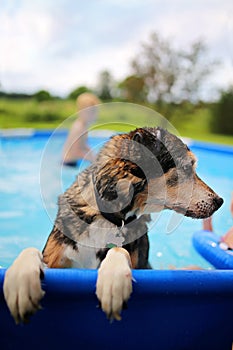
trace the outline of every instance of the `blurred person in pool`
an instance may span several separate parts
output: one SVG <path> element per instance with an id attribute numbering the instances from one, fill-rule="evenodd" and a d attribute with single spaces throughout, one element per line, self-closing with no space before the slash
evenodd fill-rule
<path id="1" fill-rule="evenodd" d="M 225 250 L 233 250 L 233 226 L 222 236 L 221 236 L 219 244 L 222 249 Z M 212 217 L 212 216 L 203 220 L 203 230 L 213 232 Z M 233 191 L 232 193 L 230 207 L 230 211 L 233 219 Z"/>
<path id="2" fill-rule="evenodd" d="M 71 127 L 63 148 L 62 159 L 64 165 L 71 166 L 75 166 L 78 164 L 78 160 L 84 159 L 91 162 L 96 158 L 94 154 L 89 147 L 87 143 L 88 133 L 88 129 L 91 124 L 94 123 L 97 117 L 97 105 L 101 103 L 100 101 L 94 94 L 86 92 L 78 96 L 76 101 L 77 105 L 78 116 L 77 118 Z"/>

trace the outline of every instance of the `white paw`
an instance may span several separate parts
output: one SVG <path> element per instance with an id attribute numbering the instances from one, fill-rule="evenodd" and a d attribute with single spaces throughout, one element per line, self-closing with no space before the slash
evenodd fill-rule
<path id="1" fill-rule="evenodd" d="M 27 248 L 21 252 L 10 268 L 6 271 L 3 288 L 5 300 L 16 323 L 25 322 L 29 321 L 29 316 L 35 313 L 40 307 L 40 299 L 44 296 L 44 292 L 41 287 L 40 277 L 43 272 L 42 254 L 36 248 Z"/>
<path id="2" fill-rule="evenodd" d="M 130 258 L 128 253 L 125 249 L 121 248 L 113 248 L 108 251 L 106 258 L 102 262 L 98 271 L 97 285 L 96 292 L 98 298 L 101 304 L 102 309 L 110 320 L 116 319 L 117 320 L 122 320 L 120 315 L 123 307 L 129 298 L 132 291 L 132 274 L 130 264 Z"/>

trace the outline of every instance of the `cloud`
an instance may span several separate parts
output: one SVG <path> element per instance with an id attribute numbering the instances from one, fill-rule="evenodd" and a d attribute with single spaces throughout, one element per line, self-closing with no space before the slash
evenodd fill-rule
<path id="1" fill-rule="evenodd" d="M 1 59 L 3 67 L 6 71 L 14 73 L 21 72 L 26 72 L 36 68 L 35 66 L 40 58 L 41 54 L 49 45 L 53 26 L 53 22 L 52 18 L 44 13 L 40 14 L 31 11 L 25 10 L 24 11 L 20 10 L 10 16 L 6 14 L 1 14 L 0 18 L 1 26 L 1 30 L 0 34 L 1 40 Z"/>
<path id="2" fill-rule="evenodd" d="M 208 45 L 210 56 L 220 58 L 223 63 L 221 67 L 221 72 L 216 73 L 215 77 L 220 85 L 228 84 L 232 79 L 233 48 L 232 37 L 232 2 L 228 0 L 217 1 L 211 0 L 202 1 L 170 0 L 133 0 L 129 1 L 121 0 L 93 0 L 89 2 L 66 0 L 33 0 L 12 0 L 9 5 L 8 1 L 3 2 L 0 18 L 1 61 L 0 82 L 5 90 L 15 90 L 34 91 L 40 88 L 45 88 L 62 95 L 66 94 L 73 88 L 84 83 L 94 87 L 99 70 L 108 69 L 112 72 L 116 79 L 120 79 L 129 73 L 129 64 L 132 58 L 138 54 L 140 43 L 148 39 L 150 32 L 157 31 L 165 38 L 170 36 L 177 47 L 187 47 L 194 39 L 203 38 Z"/>

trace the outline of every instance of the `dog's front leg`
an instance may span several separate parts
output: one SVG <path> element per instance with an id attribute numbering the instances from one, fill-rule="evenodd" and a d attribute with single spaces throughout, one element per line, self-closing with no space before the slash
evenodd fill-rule
<path id="1" fill-rule="evenodd" d="M 3 288 L 5 300 L 16 323 L 27 322 L 30 315 L 34 314 L 40 307 L 40 299 L 44 296 L 44 292 L 41 287 L 41 282 L 40 278 L 43 273 L 43 268 L 42 255 L 36 248 L 27 248 L 21 252 L 10 268 L 6 271 Z"/>
<path id="2" fill-rule="evenodd" d="M 120 320 L 121 318 L 120 314 L 122 310 L 124 304 L 129 298 L 132 291 L 132 281 L 131 262 L 129 254 L 124 248 L 120 248 L 116 247 L 109 250 L 105 258 L 102 262 L 98 271 L 97 285 L 96 292 L 98 298 L 101 304 L 102 309 L 110 320 L 117 319 L 115 320 Z"/>

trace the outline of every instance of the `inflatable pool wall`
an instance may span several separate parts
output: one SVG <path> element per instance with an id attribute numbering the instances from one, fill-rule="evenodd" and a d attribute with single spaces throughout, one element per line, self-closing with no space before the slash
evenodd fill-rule
<path id="1" fill-rule="evenodd" d="M 5 270 L 1 269 L 0 274 L 1 293 L 0 298 L 0 326 L 1 332 L 0 349 L 20 349 L 29 350 L 54 349 L 58 350 L 71 349 L 120 349 L 135 350 L 139 349 L 174 350 L 231 349 L 233 338 L 233 324 L 232 320 L 233 310 L 233 271 L 168 271 L 142 270 L 132 271 L 135 279 L 132 297 L 129 301 L 127 310 L 123 311 L 122 321 L 110 323 L 103 312 L 97 308 L 97 300 L 95 294 L 95 286 L 97 274 L 96 270 L 60 269 L 46 269 L 43 287 L 46 292 L 43 302 L 43 309 L 33 316 L 29 324 L 16 326 L 10 315 L 3 297 L 2 289 Z"/>
<path id="2" fill-rule="evenodd" d="M 193 245 L 197 252 L 217 269 L 233 269 L 233 251 L 225 250 L 221 249 L 220 244 L 219 246 L 220 241 L 220 237 L 213 232 L 201 230 L 196 232 L 195 232 L 192 238 Z"/>

